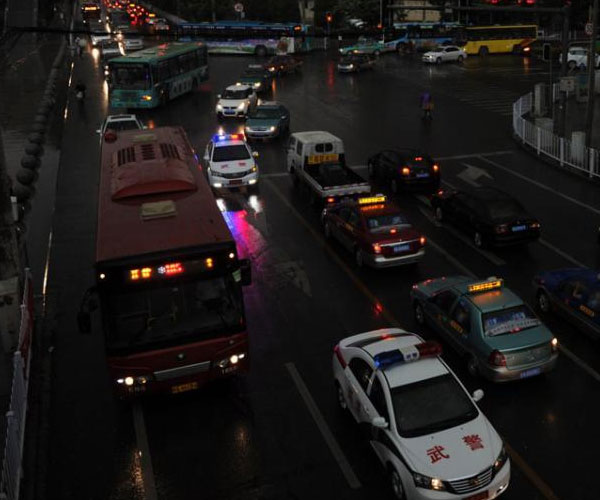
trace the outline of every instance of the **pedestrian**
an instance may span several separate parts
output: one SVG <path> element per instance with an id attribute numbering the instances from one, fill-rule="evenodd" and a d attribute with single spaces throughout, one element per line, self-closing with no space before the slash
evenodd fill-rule
<path id="1" fill-rule="evenodd" d="M 427 91 L 426 91 L 420 95 L 420 106 L 423 112 L 423 118 L 432 119 L 432 112 L 434 108 L 434 104 L 432 95 Z"/>
<path id="2" fill-rule="evenodd" d="M 87 46 L 87 43 L 84 38 L 77 37 L 76 41 L 78 48 L 78 54 L 81 59 L 82 56 L 84 51 Z"/>

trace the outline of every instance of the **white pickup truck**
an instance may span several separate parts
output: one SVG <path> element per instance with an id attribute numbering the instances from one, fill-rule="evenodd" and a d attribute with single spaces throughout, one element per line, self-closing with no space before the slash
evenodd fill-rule
<path id="1" fill-rule="evenodd" d="M 371 191 L 370 184 L 345 164 L 344 145 L 342 140 L 328 132 L 320 131 L 308 131 L 291 134 L 288 144 L 287 155 L 287 168 L 292 177 L 294 186 L 305 185 L 311 194 L 312 201 L 326 205 L 336 203 L 345 198 L 356 198 Z"/>

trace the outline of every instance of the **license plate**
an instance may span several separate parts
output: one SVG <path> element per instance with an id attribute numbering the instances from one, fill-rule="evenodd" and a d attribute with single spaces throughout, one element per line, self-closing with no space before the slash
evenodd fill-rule
<path id="1" fill-rule="evenodd" d="M 308 164 L 316 164 L 328 162 L 334 162 L 338 160 L 339 156 L 338 154 L 323 154 L 319 155 L 310 155 L 307 160 Z"/>
<path id="2" fill-rule="evenodd" d="M 197 382 L 191 382 L 189 383 L 177 385 L 171 387 L 171 392 L 174 394 L 195 390 L 199 387 Z"/>
<path id="3" fill-rule="evenodd" d="M 464 498 L 464 500 L 485 500 L 489 498 L 489 494 L 488 491 L 484 491 L 474 495 Z"/>
<path id="4" fill-rule="evenodd" d="M 393 248 L 394 253 L 398 253 L 403 252 L 409 250 L 410 246 L 409 244 L 403 244 L 401 245 L 395 245 Z"/>
<path id="5" fill-rule="evenodd" d="M 526 378 L 540 374 L 541 370 L 538 366 L 537 368 L 533 368 L 520 373 L 520 378 Z"/>
<path id="6" fill-rule="evenodd" d="M 423 172 L 421 173 L 417 173 L 416 176 L 418 178 L 427 178 L 431 175 L 427 172 Z"/>
<path id="7" fill-rule="evenodd" d="M 512 231 L 515 232 L 523 231 L 527 229 L 527 226 L 525 225 L 520 225 L 518 226 L 514 226 L 512 227 Z"/>
<path id="8" fill-rule="evenodd" d="M 229 181 L 229 184 L 234 185 L 240 185 L 242 184 L 242 180 L 240 179 L 237 179 Z"/>

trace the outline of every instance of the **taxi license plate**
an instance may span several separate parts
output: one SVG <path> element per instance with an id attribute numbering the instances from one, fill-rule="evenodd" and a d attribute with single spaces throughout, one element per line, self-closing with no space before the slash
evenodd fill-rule
<path id="1" fill-rule="evenodd" d="M 176 394 L 193 390 L 195 390 L 199 387 L 197 382 L 191 382 L 189 383 L 188 383 L 177 385 L 171 387 L 171 393 Z"/>
<path id="2" fill-rule="evenodd" d="M 489 494 L 488 491 L 484 491 L 474 495 L 464 498 L 464 500 L 485 500 L 489 498 Z"/>
<path id="3" fill-rule="evenodd" d="M 417 173 L 416 176 L 418 178 L 428 178 L 430 174 L 427 172 L 423 172 L 421 173 Z"/>
<path id="4" fill-rule="evenodd" d="M 520 378 L 526 378 L 540 374 L 541 370 L 539 367 L 537 367 L 522 372 L 519 374 Z"/>
<path id="5" fill-rule="evenodd" d="M 334 162 L 338 160 L 339 156 L 338 154 L 323 154 L 319 155 L 310 155 L 308 158 L 308 164 L 315 164 L 329 162 Z"/>
<path id="6" fill-rule="evenodd" d="M 237 179 L 229 181 L 229 184 L 234 185 L 240 185 L 242 184 L 242 180 L 240 179 Z"/>
<path id="7" fill-rule="evenodd" d="M 512 231 L 515 232 L 523 231 L 527 229 L 527 226 L 525 225 L 520 225 L 518 226 L 514 226 L 512 227 Z"/>
<path id="8" fill-rule="evenodd" d="M 401 245 L 395 245 L 393 248 L 394 253 L 398 253 L 403 252 L 409 250 L 410 246 L 409 244 L 403 244 Z"/>

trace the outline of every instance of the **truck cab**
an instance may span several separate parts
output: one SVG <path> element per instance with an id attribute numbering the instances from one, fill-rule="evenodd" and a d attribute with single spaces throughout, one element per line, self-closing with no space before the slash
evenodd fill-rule
<path id="1" fill-rule="evenodd" d="M 344 155 L 344 145 L 341 139 L 328 132 L 322 131 L 311 131 L 309 132 L 300 132 L 291 134 L 288 144 L 287 157 L 287 163 L 288 171 L 293 175 L 296 169 L 302 168 L 306 165 L 314 165 L 324 163 L 340 163 L 344 164 L 345 160 Z"/>

